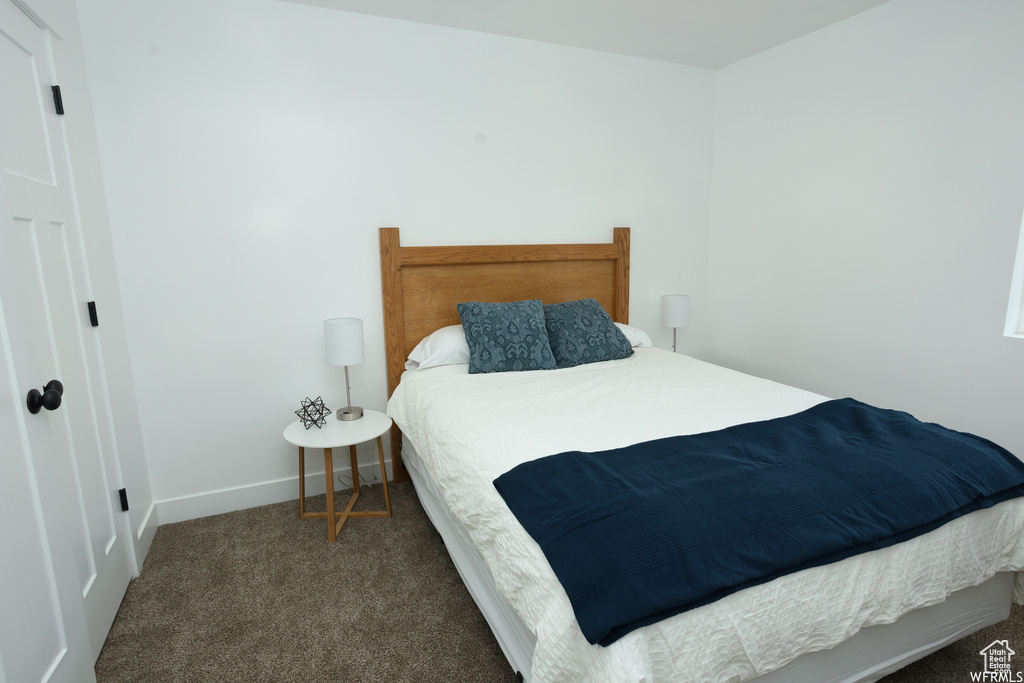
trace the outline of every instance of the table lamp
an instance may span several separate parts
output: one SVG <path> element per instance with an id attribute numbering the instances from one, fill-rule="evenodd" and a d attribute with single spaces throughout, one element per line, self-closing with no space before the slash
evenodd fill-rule
<path id="1" fill-rule="evenodd" d="M 690 303 L 690 299 L 689 295 L 681 295 L 673 294 L 661 296 L 661 325 L 673 328 L 673 352 L 676 352 L 677 342 L 677 328 L 687 326 L 689 321 Z"/>
<path id="2" fill-rule="evenodd" d="M 327 365 L 344 366 L 345 370 L 345 378 L 347 407 L 336 410 L 337 420 L 348 421 L 360 419 L 363 415 L 363 408 L 352 405 L 350 393 L 348 366 L 361 363 L 364 358 L 362 320 L 355 318 L 333 318 L 324 321 L 324 338 L 325 358 Z"/>

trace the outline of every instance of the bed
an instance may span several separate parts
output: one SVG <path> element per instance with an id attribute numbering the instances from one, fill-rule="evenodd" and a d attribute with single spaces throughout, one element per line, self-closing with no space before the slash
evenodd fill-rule
<path id="1" fill-rule="evenodd" d="M 638 629 L 607 647 L 587 643 L 574 619 L 572 606 L 536 543 L 517 522 L 490 482 L 519 463 L 566 450 L 600 450 L 674 434 L 690 434 L 796 413 L 824 402 L 827 398 L 640 344 L 630 358 L 555 371 L 468 375 L 464 365 L 445 365 L 403 374 L 406 359 L 422 338 L 441 328 L 459 323 L 458 302 L 536 299 L 549 303 L 594 297 L 617 323 L 628 324 L 629 230 L 619 227 L 608 244 L 447 247 L 402 247 L 397 227 L 380 230 L 390 414 L 394 419 L 392 459 L 395 480 L 409 478 L 515 672 L 525 681 L 807 681 L 873 681 L 967 634 L 1007 618 L 1011 599 L 1024 600 L 1024 503 L 1016 499 L 968 515 L 900 545 L 792 574 Z"/>

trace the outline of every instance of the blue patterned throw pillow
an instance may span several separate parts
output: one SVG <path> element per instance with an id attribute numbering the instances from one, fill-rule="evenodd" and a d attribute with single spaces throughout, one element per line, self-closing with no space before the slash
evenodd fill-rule
<path id="1" fill-rule="evenodd" d="M 552 369 L 557 366 L 550 347 L 546 329 L 543 304 L 540 300 L 527 300 L 518 302 L 496 303 L 470 302 L 459 303 L 457 307 L 470 351 L 469 373 L 482 373 Z"/>
<path id="2" fill-rule="evenodd" d="M 559 369 L 600 361 L 620 359 L 630 357 L 634 352 L 628 339 L 614 323 L 606 312 L 594 298 L 543 306 L 550 345 Z"/>

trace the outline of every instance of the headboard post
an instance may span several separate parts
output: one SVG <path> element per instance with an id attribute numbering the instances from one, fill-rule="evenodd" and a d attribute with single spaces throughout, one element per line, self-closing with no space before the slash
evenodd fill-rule
<path id="1" fill-rule="evenodd" d="M 629 263 L 630 241 L 630 231 L 628 227 L 615 227 L 614 232 L 614 243 L 618 253 L 616 263 L 615 308 L 615 320 L 624 324 L 628 324 L 629 318 Z"/>
<path id="2" fill-rule="evenodd" d="M 401 262 L 399 229 L 395 227 L 382 227 L 379 231 L 382 283 L 387 382 L 389 399 L 398 385 L 404 368 L 404 311 L 401 281 Z M 409 476 L 401 461 L 401 453 L 402 447 L 401 432 L 397 425 L 392 424 L 390 436 L 392 461 L 392 477 L 395 482 L 408 481 Z"/>

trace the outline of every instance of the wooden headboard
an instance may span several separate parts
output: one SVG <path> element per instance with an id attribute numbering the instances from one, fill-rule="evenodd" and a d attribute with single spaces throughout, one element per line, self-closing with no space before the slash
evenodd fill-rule
<path id="1" fill-rule="evenodd" d="M 539 299 L 546 304 L 594 297 L 616 322 L 628 323 L 629 299 L 629 228 L 615 228 L 613 242 L 596 244 L 502 245 L 401 247 L 398 227 L 380 228 L 380 246 L 388 392 L 389 398 L 399 383 L 407 356 L 422 338 L 441 327 L 460 323 L 456 304 L 468 301 L 498 302 Z M 408 480 L 408 475 L 401 463 L 401 432 L 394 425 L 391 434 L 393 477 L 396 481 Z"/>

